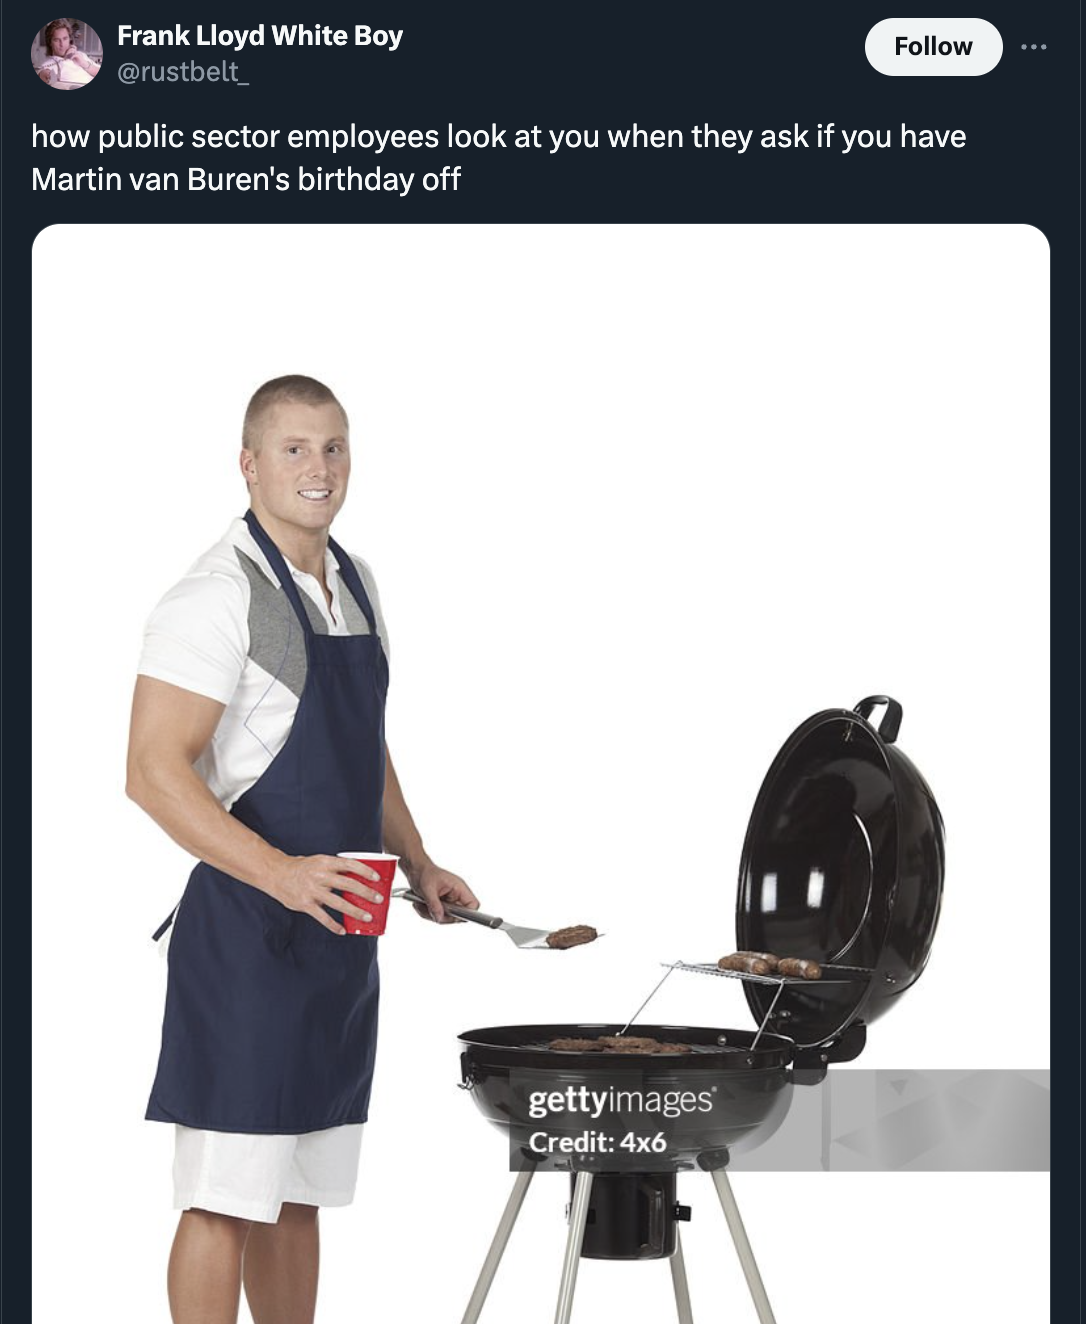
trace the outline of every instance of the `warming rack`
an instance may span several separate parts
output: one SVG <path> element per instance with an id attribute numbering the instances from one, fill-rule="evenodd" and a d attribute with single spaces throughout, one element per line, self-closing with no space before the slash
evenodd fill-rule
<path id="1" fill-rule="evenodd" d="M 822 976 L 819 980 L 810 980 L 797 976 L 759 975 L 741 971 L 721 969 L 716 963 L 692 963 L 677 961 L 672 963 L 660 963 L 664 967 L 770 985 L 801 985 L 811 988 L 821 985 L 863 982 L 870 979 L 872 971 L 866 968 L 845 965 L 821 964 Z"/>
<path id="2" fill-rule="evenodd" d="M 867 982 L 874 972 L 866 968 L 826 963 L 821 965 L 822 977 L 818 980 L 808 980 L 798 976 L 762 975 L 739 971 L 721 969 L 716 963 L 693 963 L 678 961 L 661 964 L 667 971 L 623 1031 L 643 1009 L 675 969 L 766 985 L 776 985 L 776 991 L 764 1016 L 750 1047 L 755 1049 L 772 1016 L 782 992 L 786 986 L 803 986 L 808 990 L 816 989 L 820 986 Z"/>

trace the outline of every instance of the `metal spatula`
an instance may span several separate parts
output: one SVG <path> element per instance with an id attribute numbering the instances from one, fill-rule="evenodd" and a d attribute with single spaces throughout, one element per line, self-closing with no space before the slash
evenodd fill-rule
<path id="1" fill-rule="evenodd" d="M 525 949 L 549 948 L 546 940 L 550 931 L 513 925 L 506 922 L 501 918 L 449 903 L 442 903 L 446 912 L 454 917 L 504 932 L 518 948 Z M 393 895 L 407 900 L 413 903 L 425 906 L 425 899 L 408 889 L 394 891 Z"/>

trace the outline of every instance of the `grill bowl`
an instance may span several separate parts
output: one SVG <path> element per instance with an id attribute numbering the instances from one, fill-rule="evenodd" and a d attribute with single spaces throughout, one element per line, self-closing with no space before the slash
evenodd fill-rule
<path id="1" fill-rule="evenodd" d="M 622 1088 L 665 1094 L 673 1092 L 707 1093 L 713 1098 L 711 1112 L 690 1112 L 659 1121 L 668 1138 L 665 1164 L 643 1165 L 653 1169 L 721 1166 L 728 1152 L 766 1138 L 784 1119 L 790 1100 L 790 1064 L 795 1046 L 791 1040 L 766 1033 L 757 1038 L 755 1031 L 668 1025 L 630 1025 L 627 1034 L 693 1046 L 689 1054 L 646 1055 L 556 1051 L 546 1046 L 555 1038 L 593 1038 L 620 1033 L 620 1024 L 570 1023 L 487 1027 L 460 1034 L 462 1077 L 482 1115 L 508 1137 L 514 1116 L 523 1121 L 524 1109 L 515 1102 L 511 1072 L 522 1086 L 527 1079 L 545 1091 L 586 1088 L 594 1091 L 617 1083 Z M 582 1114 L 547 1118 L 547 1133 L 575 1137 L 589 1126 Z M 605 1166 L 586 1162 L 580 1166 Z"/>

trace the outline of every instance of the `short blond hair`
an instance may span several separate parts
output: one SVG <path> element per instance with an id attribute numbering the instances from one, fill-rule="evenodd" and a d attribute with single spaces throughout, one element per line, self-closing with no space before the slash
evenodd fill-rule
<path id="1" fill-rule="evenodd" d="M 243 421 L 242 440 L 243 447 L 255 453 L 259 448 L 261 426 L 268 411 L 281 404 L 290 402 L 304 404 L 316 407 L 327 404 L 333 404 L 340 410 L 345 430 L 349 428 L 346 412 L 336 396 L 328 386 L 314 378 L 303 375 L 285 375 L 266 382 L 255 391 L 248 404 Z"/>

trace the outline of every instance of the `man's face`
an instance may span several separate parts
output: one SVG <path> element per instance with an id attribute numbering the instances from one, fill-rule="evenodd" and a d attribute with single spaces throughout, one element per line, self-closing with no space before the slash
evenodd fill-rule
<path id="1" fill-rule="evenodd" d="M 68 52 L 71 44 L 70 31 L 66 28 L 61 28 L 53 32 L 51 40 L 51 53 L 58 56 L 65 56 Z"/>
<path id="2" fill-rule="evenodd" d="M 265 515 L 294 527 L 314 531 L 328 528 L 344 502 L 350 470 L 350 457 L 345 422 L 339 407 L 331 403 L 317 406 L 288 402 L 269 408 L 262 421 L 259 449 L 242 451 L 241 464 L 258 518 Z"/>

